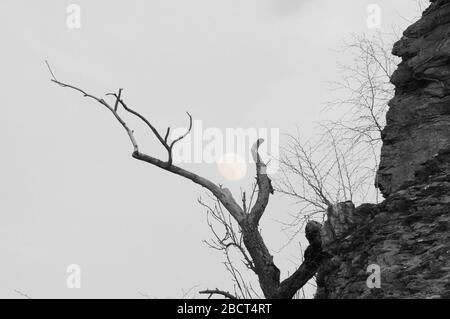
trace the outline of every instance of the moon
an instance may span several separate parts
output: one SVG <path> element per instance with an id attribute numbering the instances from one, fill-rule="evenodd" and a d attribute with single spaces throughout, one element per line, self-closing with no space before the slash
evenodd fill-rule
<path id="1" fill-rule="evenodd" d="M 227 153 L 220 158 L 217 162 L 218 171 L 222 177 L 229 181 L 237 181 L 245 177 L 247 170 L 247 164 L 242 156 L 234 153 Z"/>

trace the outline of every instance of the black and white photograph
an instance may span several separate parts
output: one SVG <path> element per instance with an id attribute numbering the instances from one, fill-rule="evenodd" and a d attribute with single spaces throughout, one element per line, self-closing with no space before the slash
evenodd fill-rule
<path id="1" fill-rule="evenodd" d="M 163 313 L 179 316 L 273 318 L 281 308 L 304 304 L 305 299 L 435 299 L 450 299 L 450 0 L 103 0 L 0 0 L 2 112 L 0 116 L 0 299 L 28 300 L 41 299 L 133 299 L 156 306 L 171 299 Z M 291 300 L 281 306 L 279 299 Z"/>

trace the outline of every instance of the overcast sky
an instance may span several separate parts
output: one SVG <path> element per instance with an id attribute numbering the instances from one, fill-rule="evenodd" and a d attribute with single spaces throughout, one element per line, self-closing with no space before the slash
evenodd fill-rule
<path id="1" fill-rule="evenodd" d="M 51 82 L 44 60 L 48 59 L 58 79 L 74 84 L 99 95 L 123 88 L 125 100 L 146 115 L 160 128 L 186 126 L 186 109 L 207 128 L 279 128 L 282 133 L 293 133 L 298 124 L 305 135 L 313 134 L 314 123 L 323 117 L 322 105 L 334 95 L 327 83 L 338 78 L 337 60 L 346 58 L 335 50 L 349 34 L 374 33 L 366 26 L 367 6 L 374 2 L 382 8 L 381 31 L 390 32 L 392 25 L 406 27 L 408 19 L 417 15 L 415 0 L 382 1 L 350 0 L 249 0 L 55 1 L 1 0 L 0 7 L 2 113 L 0 117 L 0 143 L 2 147 L 0 173 L 0 297 L 19 298 L 15 288 L 35 298 L 56 297 L 60 298 L 105 297 L 141 298 L 140 291 L 151 297 L 182 297 L 182 291 L 192 287 L 232 289 L 220 253 L 208 249 L 201 241 L 210 237 L 205 221 L 205 211 L 195 202 L 205 191 L 190 182 L 130 158 L 132 149 L 124 131 L 105 109 L 72 91 L 58 87 Z M 267 244 L 273 250 L 280 248 L 286 240 L 274 219 L 281 219 L 295 209 L 289 199 L 275 196 L 269 205 L 262 224 Z M 253 177 L 253 167 L 249 168 L 247 176 L 238 182 L 227 181 L 218 173 L 216 165 L 203 163 L 184 166 L 237 191 L 241 187 L 248 188 Z M 144 129 L 131 121 L 137 128 L 137 137 L 147 153 L 162 155 L 161 148 Z M 294 270 L 299 250 L 295 247 L 276 256 L 283 273 Z M 67 267 L 71 264 L 81 265 L 81 289 L 70 289 L 66 287 Z M 73 2 L 81 7 L 81 29 L 68 29 L 66 8 Z"/>

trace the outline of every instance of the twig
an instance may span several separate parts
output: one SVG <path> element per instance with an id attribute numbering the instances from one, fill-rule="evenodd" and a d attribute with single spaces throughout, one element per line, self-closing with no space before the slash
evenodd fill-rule
<path id="1" fill-rule="evenodd" d="M 56 78 L 47 60 L 45 60 L 45 62 L 51 75 L 54 81 L 55 80 L 56 82 Z"/>
<path id="2" fill-rule="evenodd" d="M 14 289 L 14 293 L 15 292 L 21 296 L 26 298 L 27 299 L 32 299 L 29 295 L 20 291 L 16 289 Z"/>
<path id="3" fill-rule="evenodd" d="M 238 299 L 237 297 L 226 291 L 223 291 L 216 288 L 217 289 L 211 290 L 207 290 L 199 291 L 199 294 L 205 294 L 209 295 L 209 298 L 207 299 L 211 298 L 212 294 L 213 296 L 214 294 L 223 296 L 229 299 Z"/>

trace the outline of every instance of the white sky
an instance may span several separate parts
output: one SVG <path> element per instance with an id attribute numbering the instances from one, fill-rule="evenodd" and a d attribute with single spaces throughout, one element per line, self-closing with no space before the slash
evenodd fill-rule
<path id="1" fill-rule="evenodd" d="M 82 297 L 139 298 L 138 290 L 152 297 L 180 297 L 189 287 L 231 289 L 220 253 L 208 249 L 201 241 L 209 238 L 204 211 L 195 201 L 204 192 L 192 183 L 131 158 L 131 147 L 123 130 L 103 108 L 73 92 L 53 85 L 43 61 L 49 59 L 57 78 L 80 86 L 99 95 L 124 87 L 125 100 L 146 115 L 160 128 L 184 126 L 186 109 L 206 127 L 227 128 L 280 128 L 281 132 L 293 133 L 297 124 L 306 135 L 313 133 L 314 122 L 323 118 L 322 105 L 333 96 L 327 83 L 337 78 L 336 60 L 346 58 L 334 50 L 351 33 L 371 33 L 366 24 L 368 3 L 378 3 L 382 9 L 382 31 L 390 31 L 392 25 L 403 27 L 408 24 L 403 17 L 411 18 L 417 14 L 414 0 L 379 1 L 353 0 L 244 0 L 73 1 L 35 1 L 1 0 L 0 11 L 2 113 L 0 117 L 0 143 L 2 150 L 0 164 L 0 298 L 18 298 L 17 289 L 35 298 L 78 298 Z M 275 196 L 270 203 L 262 225 L 267 244 L 272 249 L 277 249 L 286 241 L 273 219 L 281 219 L 296 208 L 288 199 Z M 250 185 L 253 167 L 244 181 L 231 183 L 223 180 L 214 165 L 196 164 L 187 167 L 235 190 Z M 75 2 L 81 6 L 82 27 L 78 31 L 66 28 L 66 6 Z M 66 285 L 66 266 L 79 263 L 82 270 L 82 289 L 68 289 Z M 275 257 L 284 274 L 296 268 L 287 258 L 296 261 L 298 249 L 293 248 Z M 144 130 L 138 130 L 137 136 L 148 153 L 161 154 L 160 148 Z"/>

